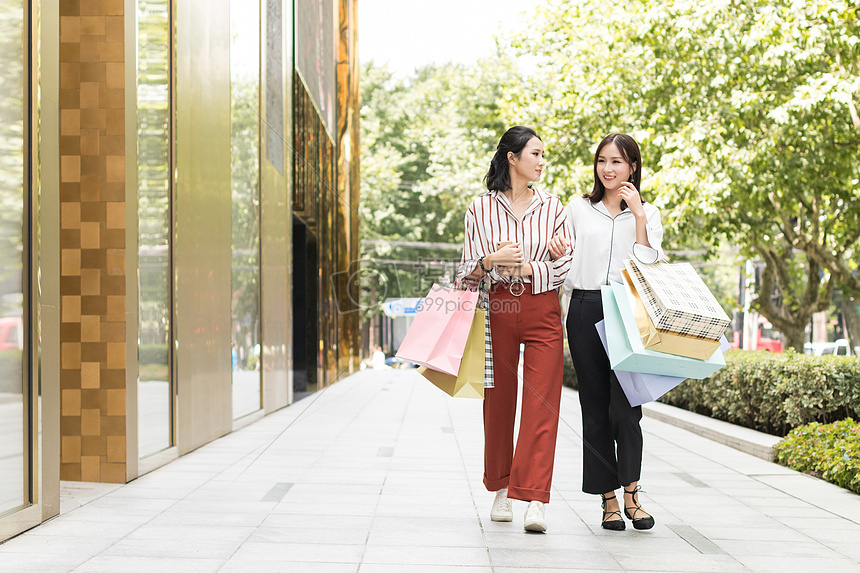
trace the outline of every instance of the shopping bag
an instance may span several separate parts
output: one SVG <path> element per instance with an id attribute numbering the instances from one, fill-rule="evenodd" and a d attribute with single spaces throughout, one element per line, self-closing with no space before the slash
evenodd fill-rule
<path id="1" fill-rule="evenodd" d="M 657 351 L 704 360 L 709 359 L 720 347 L 720 341 L 703 338 L 696 338 L 666 331 L 660 331 L 654 325 L 637 293 L 627 270 L 623 268 L 624 286 L 628 302 L 632 309 L 635 322 L 642 341 L 645 348 Z"/>
<path id="2" fill-rule="evenodd" d="M 728 316 L 691 265 L 687 263 L 676 263 L 658 262 L 650 265 L 640 264 L 633 258 L 624 262 L 641 300 L 656 329 L 705 339 L 719 340 L 731 322 Z"/>
<path id="3" fill-rule="evenodd" d="M 687 378 L 681 377 L 669 376 L 614 370 L 615 374 L 624 393 L 632 408 L 657 399 L 682 382 Z M 604 348 L 608 353 L 608 347 L 605 326 L 605 321 L 600 321 L 595 326 Z"/>
<path id="4" fill-rule="evenodd" d="M 397 357 L 453 376 L 457 376 L 477 305 L 477 290 L 463 290 L 443 287 L 435 283 L 430 291 L 421 303 L 414 319 L 396 354 Z"/>
<path id="5" fill-rule="evenodd" d="M 610 366 L 615 370 L 701 379 L 717 371 L 725 365 L 722 351 L 715 352 L 708 360 L 700 360 L 646 349 L 643 344 L 624 290 L 624 286 L 618 283 L 601 286 L 601 292 Z"/>
<path id="6" fill-rule="evenodd" d="M 451 375 L 421 366 L 417 371 L 436 386 L 453 397 L 476 398 L 482 399 L 484 395 L 484 358 L 485 310 L 478 308 L 474 314 L 472 325 L 463 353 L 461 364 L 457 376 Z"/>

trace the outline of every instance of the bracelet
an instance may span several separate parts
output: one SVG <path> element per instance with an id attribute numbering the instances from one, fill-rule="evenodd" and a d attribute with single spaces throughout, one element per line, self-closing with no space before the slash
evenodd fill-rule
<path id="1" fill-rule="evenodd" d="M 483 272 L 488 274 L 490 271 L 483 265 L 483 261 L 484 257 L 483 256 L 478 258 L 478 264 Z"/>

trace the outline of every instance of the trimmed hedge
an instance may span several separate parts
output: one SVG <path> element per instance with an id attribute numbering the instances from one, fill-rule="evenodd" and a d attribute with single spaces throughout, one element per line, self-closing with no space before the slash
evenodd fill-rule
<path id="1" fill-rule="evenodd" d="M 816 422 L 796 428 L 783 440 L 774 446 L 778 463 L 799 471 L 810 473 L 846 489 L 860 493 L 860 424 L 853 420 L 847 419 L 833 424 L 822 425 Z"/>
<path id="2" fill-rule="evenodd" d="M 777 354 L 736 350 L 725 353 L 726 367 L 704 380 L 687 380 L 661 398 L 662 402 L 712 417 L 775 435 L 784 436 L 793 428 L 812 422 L 828 423 L 850 417 L 860 420 L 860 358 L 854 357 L 800 355 L 791 350 Z"/>

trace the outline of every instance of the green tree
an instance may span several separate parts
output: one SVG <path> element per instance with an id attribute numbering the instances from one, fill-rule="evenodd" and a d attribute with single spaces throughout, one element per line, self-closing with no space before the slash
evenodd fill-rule
<path id="1" fill-rule="evenodd" d="M 471 200 L 485 190 L 482 181 L 496 142 L 505 128 L 498 103 L 513 66 L 510 61 L 493 58 L 473 66 L 449 65 L 426 67 L 409 78 L 396 78 L 385 68 L 369 62 L 362 71 L 361 154 L 362 198 L 360 210 L 362 240 L 374 242 L 373 246 L 364 249 L 365 256 L 376 260 L 387 259 L 405 263 L 365 265 L 363 272 L 368 284 L 365 293 L 373 284 L 377 296 L 423 296 L 430 282 L 443 274 L 450 280 L 455 263 L 459 262 L 460 248 L 430 250 L 394 244 L 390 242 L 421 242 L 459 245 L 463 238 L 463 218 Z M 449 261 L 448 268 L 422 266 L 427 261 Z"/>
<path id="2" fill-rule="evenodd" d="M 845 0 L 741 0 L 704 2 L 640 0 L 611 0 L 597 4 L 548 0 L 539 8 L 528 33 L 511 39 L 512 56 L 531 55 L 538 65 L 526 88 L 509 94 L 509 113 L 528 117 L 562 150 L 554 172 L 561 181 L 576 186 L 589 169 L 582 160 L 600 137 L 614 130 L 632 133 L 642 143 L 647 193 L 663 211 L 666 222 L 680 237 L 707 245 L 713 251 L 723 241 L 740 247 L 741 255 L 762 260 L 765 266 L 755 307 L 784 334 L 789 346 L 802 349 L 805 328 L 813 313 L 829 308 L 835 286 L 856 297 L 860 292 L 857 274 L 860 231 L 860 45 L 857 6 Z"/>

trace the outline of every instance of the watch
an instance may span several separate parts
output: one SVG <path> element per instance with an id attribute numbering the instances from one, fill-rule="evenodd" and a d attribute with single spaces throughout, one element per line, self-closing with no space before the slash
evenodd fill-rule
<path id="1" fill-rule="evenodd" d="M 490 271 L 483 265 L 483 261 L 484 257 L 483 256 L 478 258 L 478 264 L 484 273 L 489 273 Z"/>

